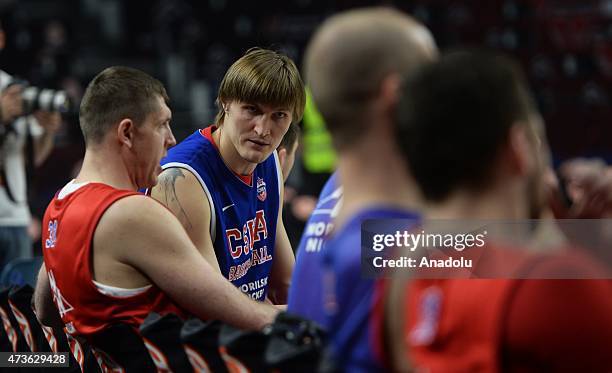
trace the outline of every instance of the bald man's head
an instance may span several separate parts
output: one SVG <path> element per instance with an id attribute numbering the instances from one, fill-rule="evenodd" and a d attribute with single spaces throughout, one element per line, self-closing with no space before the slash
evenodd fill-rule
<path id="1" fill-rule="evenodd" d="M 405 14 L 393 9 L 376 7 L 359 9 L 341 13 L 326 20 L 315 34 L 308 46 L 305 59 L 305 74 L 315 101 L 333 135 L 336 146 L 342 148 L 352 143 L 362 133 L 368 117 L 367 113 L 369 105 L 379 92 L 381 84 L 385 78 L 392 74 L 407 75 L 434 59 L 437 54 L 437 49 L 430 33 L 424 26 Z"/>

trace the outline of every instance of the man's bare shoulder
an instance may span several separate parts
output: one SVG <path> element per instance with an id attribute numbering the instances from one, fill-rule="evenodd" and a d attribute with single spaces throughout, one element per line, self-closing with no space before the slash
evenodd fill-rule
<path id="1" fill-rule="evenodd" d="M 210 204 L 205 195 L 204 189 L 200 181 L 196 175 L 189 170 L 178 167 L 171 167 L 163 171 L 158 177 L 158 184 L 152 189 L 151 196 L 169 208 L 182 224 L 188 231 L 206 224 L 210 219 Z"/>
<path id="2" fill-rule="evenodd" d="M 162 254 L 166 255 L 170 252 L 176 252 L 192 245 L 185 231 L 179 222 L 168 209 L 150 197 L 143 195 L 133 195 L 121 199 L 111 205 L 103 215 L 96 228 L 94 239 L 96 250 L 101 250 L 118 261 L 132 265 L 139 268 L 139 263 L 147 259 L 142 257 L 142 253 L 146 252 L 152 255 Z"/>
<path id="3" fill-rule="evenodd" d="M 113 235 L 119 232 L 124 232 L 128 234 L 135 234 L 141 229 L 154 231 L 155 227 L 162 226 L 175 219 L 170 212 L 156 201 L 149 197 L 144 195 L 131 195 L 118 200 L 108 207 L 102 216 L 96 229 L 96 235 L 105 234 Z"/>
<path id="4" fill-rule="evenodd" d="M 164 170 L 158 177 L 158 184 L 152 190 L 151 196 L 165 205 L 172 208 L 174 204 L 180 204 L 182 200 L 188 201 L 192 200 L 196 201 L 201 199 L 204 188 L 199 178 L 194 173 L 187 169 L 178 167 L 172 167 Z"/>
<path id="5" fill-rule="evenodd" d="M 158 184 L 153 189 L 153 191 L 159 190 L 168 191 L 176 190 L 177 187 L 195 189 L 203 189 L 199 179 L 191 170 L 180 167 L 171 167 L 163 170 L 158 177 Z"/>

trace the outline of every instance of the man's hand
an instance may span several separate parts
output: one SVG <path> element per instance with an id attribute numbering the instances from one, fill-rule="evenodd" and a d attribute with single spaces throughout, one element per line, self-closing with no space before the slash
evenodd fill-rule
<path id="1" fill-rule="evenodd" d="M 558 185 L 551 185 L 551 206 L 557 218 L 570 219 L 585 219 L 612 218 L 612 167 L 608 166 L 600 160 L 594 159 L 574 159 L 563 163 L 559 169 L 559 173 L 563 180 L 557 181 L 565 183 L 568 196 L 572 203 L 569 208 L 564 206 L 560 203 L 560 194 Z"/>
<path id="2" fill-rule="evenodd" d="M 54 134 L 61 128 L 62 120 L 61 114 L 57 112 L 53 112 L 38 110 L 33 115 L 36 119 L 39 125 L 44 128 L 45 132 L 49 134 Z"/>
<path id="3" fill-rule="evenodd" d="M 40 167 L 45 161 L 53 150 L 55 135 L 62 125 L 62 118 L 60 113 L 39 110 L 33 114 L 34 117 L 40 126 L 44 129 L 44 133 L 40 136 L 35 138 L 34 149 L 34 161 L 36 167 Z"/>
<path id="4" fill-rule="evenodd" d="M 18 84 L 13 84 L 6 88 L 0 95 L 0 105 L 1 119 L 2 123 L 6 124 L 10 123 L 23 114 L 23 103 L 21 94 L 23 87 Z"/>

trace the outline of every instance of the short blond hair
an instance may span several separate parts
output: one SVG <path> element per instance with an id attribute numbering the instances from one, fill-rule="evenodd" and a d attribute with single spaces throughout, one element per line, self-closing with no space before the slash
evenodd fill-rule
<path id="1" fill-rule="evenodd" d="M 294 62 L 287 56 L 274 51 L 260 48 L 251 48 L 228 69 L 221 83 L 218 94 L 217 103 L 219 109 L 215 121 L 218 126 L 224 122 L 225 113 L 223 104 L 233 100 L 251 103 L 259 103 L 272 106 L 286 107 L 291 109 L 293 118 L 292 122 L 296 123 L 300 121 L 303 115 L 305 103 L 305 92 L 304 85 L 299 72 Z"/>

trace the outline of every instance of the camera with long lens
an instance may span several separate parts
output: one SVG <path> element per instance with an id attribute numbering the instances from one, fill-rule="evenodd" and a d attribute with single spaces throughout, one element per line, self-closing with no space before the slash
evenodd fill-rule
<path id="1" fill-rule="evenodd" d="M 26 86 L 22 92 L 22 96 L 24 113 L 28 114 L 40 110 L 52 112 L 67 113 L 70 109 L 70 101 L 65 91 L 59 90 L 45 89 L 33 86 Z"/>
<path id="2" fill-rule="evenodd" d="M 70 101 L 66 92 L 59 90 L 29 86 L 23 82 L 19 83 L 24 87 L 21 93 L 21 98 L 23 101 L 23 114 L 30 114 L 38 110 L 48 111 L 60 113 L 67 113 L 70 109 Z"/>
<path id="3" fill-rule="evenodd" d="M 71 102 L 66 92 L 62 90 L 56 90 L 31 86 L 24 80 L 12 77 L 4 72 L 0 72 L 0 92 L 12 85 L 17 84 L 21 85 L 23 88 L 22 92 L 23 112 L 26 116 L 38 110 L 63 113 L 68 113 L 71 109 Z"/>

